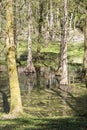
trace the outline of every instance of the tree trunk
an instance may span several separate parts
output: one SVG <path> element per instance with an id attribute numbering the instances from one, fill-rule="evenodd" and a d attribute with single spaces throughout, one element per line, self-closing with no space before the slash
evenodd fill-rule
<path id="1" fill-rule="evenodd" d="M 32 54 L 31 43 L 32 45 L 31 36 L 31 12 L 32 14 L 31 10 L 30 1 L 28 3 L 28 54 L 27 63 L 27 67 L 25 69 L 25 73 L 28 73 L 26 74 L 30 73 L 34 73 L 35 71 L 35 70 L 32 59 Z"/>
<path id="2" fill-rule="evenodd" d="M 50 36 L 49 35 L 49 20 L 48 7 L 48 0 L 46 0 L 47 4 L 46 5 L 46 17 L 45 30 L 45 40 L 46 48 L 48 45 L 48 41 Z"/>
<path id="3" fill-rule="evenodd" d="M 84 31 L 84 62 L 83 60 L 84 66 L 85 78 L 85 83 L 87 88 L 87 8 L 86 10 L 86 19 L 85 17 L 86 22 L 84 23 L 86 23 Z"/>
<path id="4" fill-rule="evenodd" d="M 16 48 L 14 42 L 14 38 L 13 23 L 13 4 L 12 6 L 13 0 L 7 0 L 6 9 L 6 21 L 7 19 L 6 26 L 6 40 L 7 56 L 7 61 L 8 71 L 9 77 L 10 93 L 11 97 L 10 104 L 10 113 L 15 114 L 21 114 L 23 112 L 21 99 L 20 90 L 18 77 L 16 63 L 16 58 L 15 60 L 16 52 Z"/>
<path id="5" fill-rule="evenodd" d="M 16 62 L 18 58 L 18 57 L 17 53 L 18 55 L 17 50 L 18 46 L 17 41 L 17 10 L 16 3 L 17 5 L 17 0 L 13 0 L 14 4 L 13 2 L 14 6 L 13 4 L 13 15 L 14 13 L 13 18 L 14 18 L 13 21 L 13 25 L 14 37 L 14 43 L 16 47 Z"/>
<path id="6" fill-rule="evenodd" d="M 17 2 L 16 0 L 13 0 L 14 4 L 13 8 L 14 14 L 13 18 L 14 16 L 14 22 L 13 20 L 14 24 L 13 22 L 14 26 L 14 43 L 17 47 L 17 34 L 16 29 L 17 31 L 16 26 L 17 22 L 17 18 L 16 14 L 17 14 L 16 10 L 16 6 Z"/>
<path id="7" fill-rule="evenodd" d="M 63 13 L 64 11 L 62 18 L 61 23 L 62 21 L 61 26 L 61 37 L 60 52 L 60 56 L 59 65 L 58 74 L 59 78 L 58 76 L 59 79 L 59 83 L 61 87 L 62 86 L 68 85 L 68 81 L 67 68 L 67 30 L 68 22 L 67 7 L 67 0 L 64 0 L 64 6 L 63 11 L 64 9 Z"/>
<path id="8" fill-rule="evenodd" d="M 43 0 L 42 1 L 40 0 L 39 1 L 39 18 L 38 31 L 38 42 L 41 43 L 43 38 L 42 29 L 43 25 Z"/>
<path id="9" fill-rule="evenodd" d="M 53 9 L 52 4 L 52 0 L 50 0 L 50 22 L 49 20 L 50 26 L 50 39 L 53 40 L 53 14 L 52 7 Z"/>

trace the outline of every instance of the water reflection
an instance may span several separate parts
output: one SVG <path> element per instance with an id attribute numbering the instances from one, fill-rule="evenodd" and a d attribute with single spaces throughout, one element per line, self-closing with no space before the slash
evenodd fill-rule
<path id="1" fill-rule="evenodd" d="M 23 68 L 20 68 L 18 69 L 19 73 L 19 78 L 21 89 L 22 94 L 22 98 L 24 109 L 27 113 L 33 114 L 38 116 L 39 114 L 43 116 L 43 115 L 45 116 L 60 115 L 64 115 L 65 109 L 65 107 L 63 111 L 63 107 L 65 104 L 64 99 L 65 101 L 64 94 L 63 92 L 63 95 L 61 91 L 61 94 L 64 96 L 59 96 L 61 95 L 57 94 L 56 90 L 58 90 L 58 83 L 55 76 L 55 73 L 50 71 L 50 69 L 45 68 L 41 68 L 41 71 L 35 71 L 37 72 L 36 74 L 34 73 L 35 74 L 25 75 L 23 72 Z M 54 90 L 56 91 L 53 91 Z"/>

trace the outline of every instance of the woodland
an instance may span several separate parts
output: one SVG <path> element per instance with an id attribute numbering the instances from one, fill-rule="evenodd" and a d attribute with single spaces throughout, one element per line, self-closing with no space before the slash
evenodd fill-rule
<path id="1" fill-rule="evenodd" d="M 0 130 L 57 130 L 87 130 L 87 0 L 0 0 Z"/>

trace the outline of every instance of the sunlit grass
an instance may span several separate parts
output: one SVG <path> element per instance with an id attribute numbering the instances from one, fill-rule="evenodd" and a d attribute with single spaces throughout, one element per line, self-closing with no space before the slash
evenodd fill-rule
<path id="1" fill-rule="evenodd" d="M 76 43 L 78 44 L 73 43 L 69 43 L 68 46 L 68 56 L 70 61 L 73 61 L 76 57 L 78 59 L 77 62 L 78 64 L 79 60 L 78 62 L 79 58 L 81 62 L 82 60 L 83 62 L 84 49 L 84 44 L 82 43 Z"/>
<path id="2" fill-rule="evenodd" d="M 60 46 L 59 43 L 55 42 L 49 42 L 47 46 L 43 43 L 39 44 L 37 42 L 33 42 L 32 45 L 32 50 L 35 54 L 37 52 L 37 48 L 40 47 L 40 53 L 46 53 L 47 55 L 47 52 L 50 57 L 52 55 L 49 55 L 49 53 L 52 54 L 50 53 L 54 54 L 53 53 L 57 55 L 57 57 L 60 50 Z M 84 44 L 82 43 L 76 43 L 78 44 L 72 43 L 68 43 L 68 54 L 69 60 L 72 59 L 76 58 L 80 58 L 83 59 L 84 49 Z M 27 42 L 25 41 L 21 41 L 19 44 L 18 48 L 18 52 L 19 56 L 25 52 L 27 52 Z"/>

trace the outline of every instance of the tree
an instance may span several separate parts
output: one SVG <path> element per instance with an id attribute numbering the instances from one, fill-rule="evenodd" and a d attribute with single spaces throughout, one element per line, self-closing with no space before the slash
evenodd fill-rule
<path id="1" fill-rule="evenodd" d="M 84 36 L 84 60 L 83 63 L 84 61 L 84 66 L 85 78 L 85 83 L 87 88 L 87 8 L 86 6 L 86 10 L 85 13 L 86 11 L 85 23 Z"/>
<path id="2" fill-rule="evenodd" d="M 17 72 L 16 61 L 16 47 L 14 41 L 14 33 L 13 29 L 14 31 L 13 20 L 13 0 L 7 0 L 6 3 L 7 1 L 6 6 L 6 21 L 7 19 L 6 24 L 6 41 L 7 57 L 7 61 L 8 71 L 9 77 L 10 93 L 10 97 L 11 95 L 10 102 L 10 113 L 15 114 L 19 114 L 23 112 L 21 98 L 19 84 L 18 76 Z"/>
<path id="3" fill-rule="evenodd" d="M 38 42 L 41 43 L 43 36 L 42 31 L 43 23 L 43 0 L 42 1 L 40 0 L 39 1 L 39 16 L 38 29 Z"/>
<path id="4" fill-rule="evenodd" d="M 50 26 L 50 39 L 53 40 L 53 12 L 52 7 L 53 9 L 52 4 L 52 0 L 50 0 L 50 22 L 49 20 Z"/>
<path id="5" fill-rule="evenodd" d="M 60 79 L 59 80 L 59 84 L 61 88 L 61 84 L 63 86 L 68 85 L 68 81 L 67 66 L 67 35 L 68 21 L 67 6 L 67 0 L 63 0 L 64 5 L 63 6 L 63 12 L 61 20 L 61 38 L 60 51 L 60 55 L 59 59 L 60 57 L 59 61 L 58 74 L 56 75 L 58 75 Z"/>
<path id="6" fill-rule="evenodd" d="M 32 42 L 31 37 L 31 27 L 32 25 L 31 18 L 32 20 L 31 15 L 32 13 L 30 1 L 28 1 L 28 54 L 27 63 L 27 67 L 25 68 L 25 72 L 28 73 L 34 73 L 35 71 L 35 70 L 32 59 L 32 48 L 31 50 L 32 45 L 31 47 Z"/>

